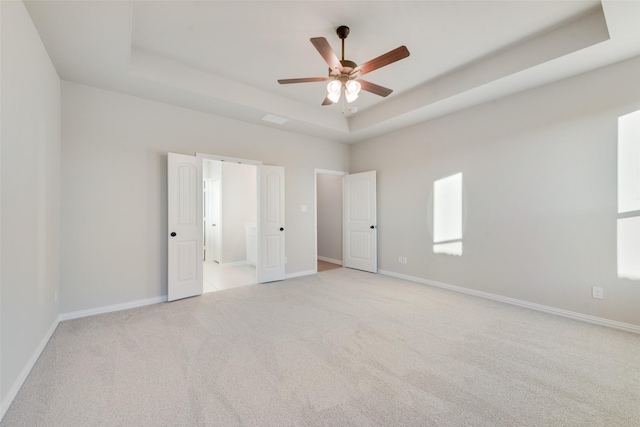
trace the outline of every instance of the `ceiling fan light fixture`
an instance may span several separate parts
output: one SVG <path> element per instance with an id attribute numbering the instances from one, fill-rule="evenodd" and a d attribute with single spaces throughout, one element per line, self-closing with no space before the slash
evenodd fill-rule
<path id="1" fill-rule="evenodd" d="M 345 87 L 348 92 L 358 95 L 361 89 L 361 85 L 358 81 L 354 80 L 350 80 L 345 83 Z"/>
<path id="2" fill-rule="evenodd" d="M 348 104 L 354 101 L 359 97 L 358 93 L 353 92 L 345 91 L 345 98 Z"/>
<path id="3" fill-rule="evenodd" d="M 361 87 L 360 83 L 354 80 L 350 80 L 345 83 L 345 97 L 347 102 L 350 103 L 354 101 L 358 98 Z"/>
<path id="4" fill-rule="evenodd" d="M 327 97 L 334 103 L 337 103 L 339 99 L 341 94 L 341 90 L 342 86 L 341 82 L 337 80 L 334 80 L 328 83 L 327 88 L 328 93 Z"/>
<path id="5" fill-rule="evenodd" d="M 351 103 L 357 99 L 362 88 L 366 91 L 384 97 L 392 93 L 392 90 L 364 80 L 364 87 L 354 79 L 405 58 L 410 54 L 406 46 L 401 46 L 360 65 L 344 58 L 345 51 L 344 47 L 345 41 L 349 33 L 349 27 L 342 25 L 335 31 L 342 42 L 342 60 L 338 57 L 324 37 L 312 37 L 310 41 L 329 67 L 328 77 L 314 77 L 287 79 L 280 79 L 277 83 L 284 84 L 315 82 L 323 82 L 329 80 L 327 87 L 328 94 L 322 103 L 323 107 L 338 102 L 344 87 L 346 102 Z"/>

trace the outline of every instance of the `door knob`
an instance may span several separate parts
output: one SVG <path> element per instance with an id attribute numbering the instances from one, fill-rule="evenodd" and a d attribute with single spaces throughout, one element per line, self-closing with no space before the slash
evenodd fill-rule
<path id="1" fill-rule="evenodd" d="M 175 237 L 176 235 L 176 233 L 175 232 L 171 232 L 170 236 L 171 234 L 171 237 Z"/>
<path id="2" fill-rule="evenodd" d="M 372 225 L 371 224 L 370 229 L 374 229 L 375 227 L 376 226 Z"/>
<path id="3" fill-rule="evenodd" d="M 284 228 L 282 227 L 280 227 L 280 231 L 284 231 Z"/>

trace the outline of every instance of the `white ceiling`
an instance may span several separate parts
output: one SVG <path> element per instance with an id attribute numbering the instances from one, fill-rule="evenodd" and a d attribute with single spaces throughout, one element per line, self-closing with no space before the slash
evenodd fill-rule
<path id="1" fill-rule="evenodd" d="M 474 105 L 640 55 L 640 0 L 572 1 L 564 0 L 514 1 L 253 1 L 63 1 L 26 1 L 27 8 L 57 70 L 62 79 L 165 102 L 262 125 L 348 143 L 355 142 Z M 411 53 L 409 57 L 368 74 L 366 80 L 395 90 L 387 99 L 365 92 L 351 105 L 359 111 L 351 112 L 341 103 L 324 107 L 320 105 L 326 94 L 325 83 L 279 85 L 276 79 L 327 76 L 327 65 L 309 41 L 310 37 L 325 37 L 340 57 L 340 41 L 334 31 L 340 25 L 348 25 L 352 31 L 346 41 L 345 58 L 360 64 L 404 44 Z M 282 126 L 260 120 L 267 112 L 291 120 Z"/>

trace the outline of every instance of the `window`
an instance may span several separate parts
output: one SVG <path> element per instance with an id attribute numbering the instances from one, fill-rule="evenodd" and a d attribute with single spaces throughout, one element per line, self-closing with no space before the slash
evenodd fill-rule
<path id="1" fill-rule="evenodd" d="M 448 177 L 440 179 L 435 181 L 433 190 L 434 198 L 434 220 L 433 249 L 434 253 L 441 253 L 460 256 L 462 255 L 462 172 Z"/>
<path id="2" fill-rule="evenodd" d="M 640 280 L 640 110 L 618 118 L 618 207 L 617 234 L 617 247 L 618 277 Z"/>

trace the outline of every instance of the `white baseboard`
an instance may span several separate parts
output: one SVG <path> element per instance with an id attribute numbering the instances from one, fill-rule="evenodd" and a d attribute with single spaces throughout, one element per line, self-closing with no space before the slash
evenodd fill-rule
<path id="1" fill-rule="evenodd" d="M 308 270 L 306 271 L 299 272 L 288 274 L 287 273 L 284 277 L 284 279 L 289 279 L 303 276 L 316 274 L 316 271 L 314 270 Z"/>
<path id="2" fill-rule="evenodd" d="M 331 263 L 341 265 L 342 267 L 343 263 L 342 260 L 339 260 L 326 257 L 318 256 L 317 259 L 323 261 Z"/>
<path id="3" fill-rule="evenodd" d="M 141 300 L 106 306 L 90 309 L 60 314 L 59 320 L 62 321 L 85 317 L 105 313 L 124 310 L 143 306 L 155 304 L 167 301 L 167 296 L 157 297 Z"/>
<path id="4" fill-rule="evenodd" d="M 526 301 L 463 287 L 406 275 L 384 270 L 379 270 L 379 273 L 385 275 L 424 284 L 449 290 L 470 295 L 502 302 L 539 311 L 557 315 L 581 321 L 640 334 L 640 326 L 598 317 L 530 302 Z"/>
<path id="5" fill-rule="evenodd" d="M 60 321 L 56 318 L 27 363 L 3 400 L 0 406 L 0 421 L 2 420 L 34 366 L 56 329 Z"/>

